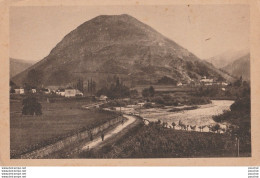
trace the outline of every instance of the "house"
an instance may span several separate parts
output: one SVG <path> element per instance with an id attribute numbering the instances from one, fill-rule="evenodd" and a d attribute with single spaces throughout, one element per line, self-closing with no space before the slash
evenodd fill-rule
<path id="1" fill-rule="evenodd" d="M 32 93 L 36 93 L 37 91 L 37 90 L 33 88 L 32 90 L 31 88 L 31 91 Z"/>
<path id="2" fill-rule="evenodd" d="M 76 96 L 81 96 L 82 98 L 83 94 L 81 91 L 77 90 L 76 91 Z"/>
<path id="3" fill-rule="evenodd" d="M 13 89 L 15 90 L 15 94 L 24 94 L 24 89 L 22 88 L 15 88 L 17 89 Z"/>
<path id="4" fill-rule="evenodd" d="M 149 120 L 143 119 L 143 121 L 146 126 L 150 124 L 150 121 Z"/>
<path id="5" fill-rule="evenodd" d="M 183 83 L 179 82 L 178 81 L 177 86 L 182 86 L 182 84 Z"/>
<path id="6" fill-rule="evenodd" d="M 226 82 L 221 82 L 221 85 L 226 86 L 229 84 Z"/>
<path id="7" fill-rule="evenodd" d="M 200 83 L 204 84 L 205 85 L 213 85 L 213 79 L 207 79 L 205 75 L 204 77 L 201 78 Z"/>
<path id="8" fill-rule="evenodd" d="M 48 94 L 51 92 L 50 89 L 44 88 L 42 90 L 43 93 Z"/>
<path id="9" fill-rule="evenodd" d="M 107 101 L 108 97 L 104 95 L 101 95 L 99 98 L 100 101 Z"/>
<path id="10" fill-rule="evenodd" d="M 209 126 L 203 126 L 202 128 L 202 132 L 210 132 L 210 130 L 211 130 Z"/>
<path id="11" fill-rule="evenodd" d="M 65 89 L 65 95 L 63 96 L 68 97 L 84 96 L 83 95 L 83 93 L 76 89 Z"/>
<path id="12" fill-rule="evenodd" d="M 56 94 L 61 96 L 65 96 L 65 89 L 58 89 L 56 92 Z"/>
<path id="13" fill-rule="evenodd" d="M 65 89 L 65 97 L 75 97 L 76 95 L 76 89 Z"/>
<path id="14" fill-rule="evenodd" d="M 190 125 L 187 125 L 186 128 L 187 131 L 191 131 L 191 129 Z"/>
<path id="15" fill-rule="evenodd" d="M 173 127 L 175 128 L 173 129 L 178 130 L 182 130 L 182 127 L 179 125 L 177 125 Z"/>
<path id="16" fill-rule="evenodd" d="M 194 131 L 199 132 L 200 132 L 200 128 L 197 126 L 195 126 Z"/>

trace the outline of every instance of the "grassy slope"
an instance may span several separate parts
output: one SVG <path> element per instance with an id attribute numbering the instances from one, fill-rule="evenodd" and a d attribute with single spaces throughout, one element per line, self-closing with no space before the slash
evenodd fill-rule
<path id="1" fill-rule="evenodd" d="M 173 158 L 196 157 L 236 157 L 236 151 L 235 140 L 228 135 L 209 133 L 192 132 L 182 131 L 175 131 L 172 129 L 168 129 L 164 128 L 153 125 L 154 126 L 142 126 L 130 133 L 130 132 L 122 139 L 112 144 L 104 146 L 103 148 L 97 151 L 93 151 L 89 153 L 84 153 L 81 155 L 82 157 L 103 158 Z M 250 152 L 245 152 L 241 149 L 240 156 L 250 156 Z"/>
<path id="2" fill-rule="evenodd" d="M 114 118 L 115 114 L 106 112 L 98 111 L 93 111 L 81 109 L 80 107 L 84 103 L 75 101 L 70 103 L 47 103 L 45 102 L 41 103 L 43 108 L 43 115 L 38 117 L 36 116 L 21 116 L 21 110 L 22 106 L 21 102 L 11 102 L 10 106 L 11 106 L 10 122 L 11 154 L 13 155 L 20 154 L 27 151 L 47 144 L 72 134 L 85 127 L 93 127 L 106 121 Z"/>

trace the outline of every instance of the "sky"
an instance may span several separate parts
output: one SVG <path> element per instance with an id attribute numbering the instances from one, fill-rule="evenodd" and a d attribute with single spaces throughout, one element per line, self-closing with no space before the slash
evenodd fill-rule
<path id="1" fill-rule="evenodd" d="M 215 56 L 230 50 L 238 50 L 249 49 L 249 39 L 250 21 L 249 6 L 245 5 L 190 5 L 144 6 L 137 5 L 133 6 L 70 6 L 30 7 L 11 7 L 10 12 L 10 57 L 20 59 L 31 61 L 38 61 L 47 56 L 50 52 L 63 37 L 81 24 L 99 15 L 113 15 L 128 14 L 132 16 L 155 29 L 157 31 L 190 51 L 200 58 L 205 59 Z"/>

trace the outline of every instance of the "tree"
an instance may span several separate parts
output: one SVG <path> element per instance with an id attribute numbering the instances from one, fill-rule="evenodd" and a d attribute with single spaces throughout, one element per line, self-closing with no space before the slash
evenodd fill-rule
<path id="1" fill-rule="evenodd" d="M 173 121 L 172 123 L 173 129 L 176 125 Z"/>
<path id="2" fill-rule="evenodd" d="M 147 89 L 146 87 L 144 90 L 143 88 L 142 95 L 142 96 L 146 98 L 150 96 L 149 91 L 148 87 Z"/>
<path id="3" fill-rule="evenodd" d="M 134 98 L 138 97 L 138 91 L 134 89 L 135 90 L 130 90 L 130 97 Z"/>
<path id="4" fill-rule="evenodd" d="M 41 104 L 38 102 L 36 98 L 32 96 L 28 96 L 27 98 L 23 99 L 22 105 L 23 103 L 22 114 L 25 115 L 42 115 L 42 109 L 41 111 L 42 107 Z"/>
<path id="5" fill-rule="evenodd" d="M 154 90 L 153 86 L 148 87 L 150 88 L 144 88 L 142 92 L 142 96 L 147 98 L 148 97 L 153 97 L 155 93 L 155 88 Z"/>
<path id="6" fill-rule="evenodd" d="M 76 87 L 79 91 L 83 92 L 84 90 L 83 84 L 83 80 L 79 79 L 76 85 Z"/>
<path id="7" fill-rule="evenodd" d="M 150 86 L 149 91 L 151 97 L 153 97 L 155 93 L 155 91 L 153 87 L 154 86 Z"/>
<path id="8" fill-rule="evenodd" d="M 211 129 L 213 130 L 211 131 L 217 131 L 218 132 L 220 128 L 220 125 L 219 124 L 215 124 Z"/>
<path id="9" fill-rule="evenodd" d="M 234 82 L 234 86 L 238 87 L 242 86 L 243 81 L 242 77 L 242 75 L 239 79 Z"/>
<path id="10" fill-rule="evenodd" d="M 112 99 L 114 99 L 128 97 L 130 96 L 130 90 L 127 86 L 123 85 L 122 81 L 120 84 L 119 79 L 118 81 L 117 79 L 115 84 L 112 83 L 110 87 L 111 88 L 103 87 L 99 90 L 98 89 L 97 94 L 98 96 L 102 95 L 105 95 Z"/>

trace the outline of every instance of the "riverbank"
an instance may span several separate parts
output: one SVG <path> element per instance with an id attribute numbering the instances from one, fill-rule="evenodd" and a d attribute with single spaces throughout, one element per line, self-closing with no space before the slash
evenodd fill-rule
<path id="1" fill-rule="evenodd" d="M 198 126 L 202 126 L 215 124 L 215 123 L 212 118 L 215 115 L 223 114 L 224 110 L 229 110 L 231 105 L 234 101 L 224 100 L 212 100 L 211 104 L 202 105 L 198 105 L 197 109 L 188 110 L 184 110 L 180 112 L 168 112 L 173 108 L 169 107 L 161 108 L 142 109 L 140 112 L 140 116 L 152 122 L 157 122 L 155 121 L 161 120 L 162 122 L 166 122 L 170 125 L 172 125 L 173 121 L 177 126 L 180 120 L 183 124 L 187 125 Z"/>

